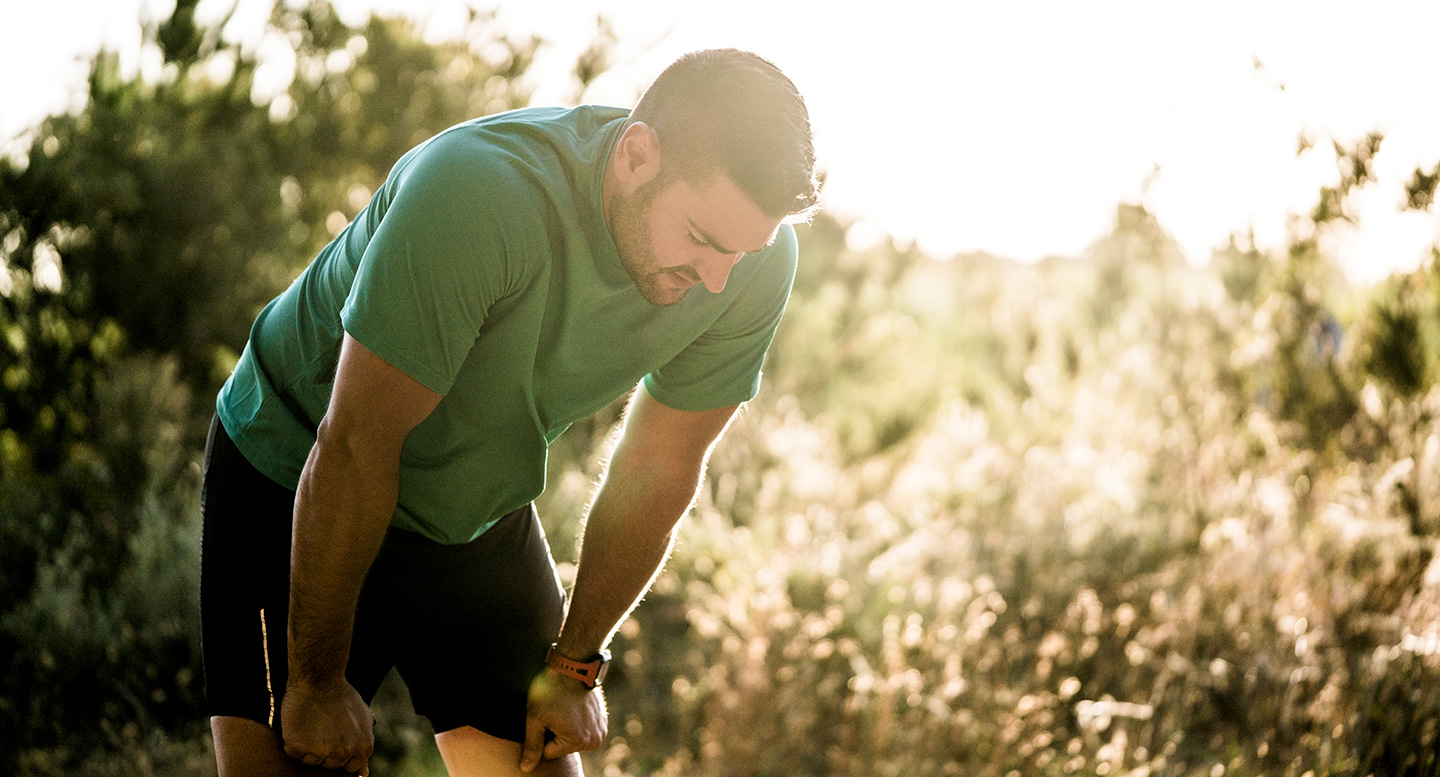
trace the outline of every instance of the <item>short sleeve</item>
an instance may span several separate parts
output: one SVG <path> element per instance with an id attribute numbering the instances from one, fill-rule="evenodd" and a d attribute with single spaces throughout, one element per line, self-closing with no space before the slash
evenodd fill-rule
<path id="1" fill-rule="evenodd" d="M 745 257 L 741 261 L 756 260 L 762 264 L 729 307 L 711 327 L 666 364 L 645 377 L 645 388 L 661 404 L 677 410 L 698 411 L 738 404 L 750 400 L 758 393 L 763 361 L 784 312 L 794 280 L 798 256 L 796 239 L 792 227 L 784 225 L 772 246 L 761 253 Z"/>
<path id="2" fill-rule="evenodd" d="M 510 290 L 517 281 L 506 250 L 504 211 L 524 199 L 524 187 L 513 186 L 515 175 L 456 136 L 442 135 L 417 151 L 385 186 L 394 188 L 361 259 L 341 316 L 346 332 L 382 359 L 437 393 L 447 394 L 472 348 L 492 304 Z"/>

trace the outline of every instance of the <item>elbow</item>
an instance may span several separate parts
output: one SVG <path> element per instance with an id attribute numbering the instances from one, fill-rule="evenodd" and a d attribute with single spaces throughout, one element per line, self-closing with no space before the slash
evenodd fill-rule
<path id="1" fill-rule="evenodd" d="M 633 521 L 643 522 L 648 533 L 658 536 L 671 534 L 694 504 L 700 481 L 700 470 L 638 467 L 616 467 L 612 461 L 597 499 L 617 498 L 618 503 L 631 505 L 626 511 Z"/>
<path id="2" fill-rule="evenodd" d="M 397 470 L 403 439 L 391 440 L 379 435 L 362 423 L 347 423 L 328 414 L 317 427 L 316 452 L 318 456 L 345 467 L 365 476 L 380 476 L 391 470 Z"/>
<path id="3" fill-rule="evenodd" d="M 655 484 L 652 493 L 656 508 L 649 513 L 654 516 L 657 531 L 672 533 L 694 506 L 697 498 L 701 481 L 701 472 L 697 470 L 692 473 L 685 473 L 667 478 Z"/>

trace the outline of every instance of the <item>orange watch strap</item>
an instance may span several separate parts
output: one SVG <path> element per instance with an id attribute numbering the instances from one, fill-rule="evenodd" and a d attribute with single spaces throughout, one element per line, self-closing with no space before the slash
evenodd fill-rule
<path id="1" fill-rule="evenodd" d="M 560 673 L 578 680 L 590 688 L 594 688 L 598 686 L 603 678 L 609 657 L 604 652 L 589 661 L 576 661 L 565 656 L 557 651 L 557 645 L 552 644 L 547 654 L 546 664 Z"/>

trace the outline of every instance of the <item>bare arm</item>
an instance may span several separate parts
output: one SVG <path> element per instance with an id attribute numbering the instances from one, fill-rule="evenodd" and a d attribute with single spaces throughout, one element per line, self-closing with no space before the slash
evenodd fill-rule
<path id="1" fill-rule="evenodd" d="M 619 623 L 645 593 L 668 555 L 675 527 L 691 504 L 702 479 L 706 456 L 738 408 L 734 406 L 692 413 L 670 409 L 649 396 L 641 384 L 628 410 L 624 429 L 585 524 L 581 557 L 571 601 L 558 647 L 563 654 L 579 657 L 591 656 L 606 645 Z"/>
<path id="2" fill-rule="evenodd" d="M 347 334 L 344 338 L 330 407 L 319 428 L 316 442 L 302 472 L 296 500 L 291 561 L 291 591 L 288 647 L 289 677 L 281 715 L 287 753 L 309 764 L 361 772 L 374 746 L 369 709 L 344 679 L 360 586 L 377 553 L 394 512 L 398 496 L 400 448 L 409 432 L 433 410 L 442 397 L 379 358 Z"/>
<path id="3" fill-rule="evenodd" d="M 558 649 L 562 655 L 585 660 L 603 648 L 624 616 L 634 607 L 661 568 L 671 548 L 675 526 L 691 504 L 703 474 L 707 454 L 736 411 L 737 406 L 697 412 L 678 411 L 661 405 L 640 385 L 627 411 L 624 429 L 586 522 L 579 567 Z M 557 736 L 542 752 L 546 759 L 598 746 L 605 733 L 603 698 L 579 683 L 547 668 L 532 685 L 526 741 L 522 756 L 522 769 L 530 771 L 540 759 L 544 731 L 549 728 Z"/>

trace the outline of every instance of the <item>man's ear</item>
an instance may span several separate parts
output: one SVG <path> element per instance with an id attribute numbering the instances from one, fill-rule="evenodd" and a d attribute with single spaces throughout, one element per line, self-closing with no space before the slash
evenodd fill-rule
<path id="1" fill-rule="evenodd" d="M 617 181 L 632 189 L 648 183 L 658 174 L 660 166 L 660 155 L 657 137 L 652 129 L 644 122 L 635 122 L 626 127 L 617 143 L 614 159 L 614 171 Z"/>

